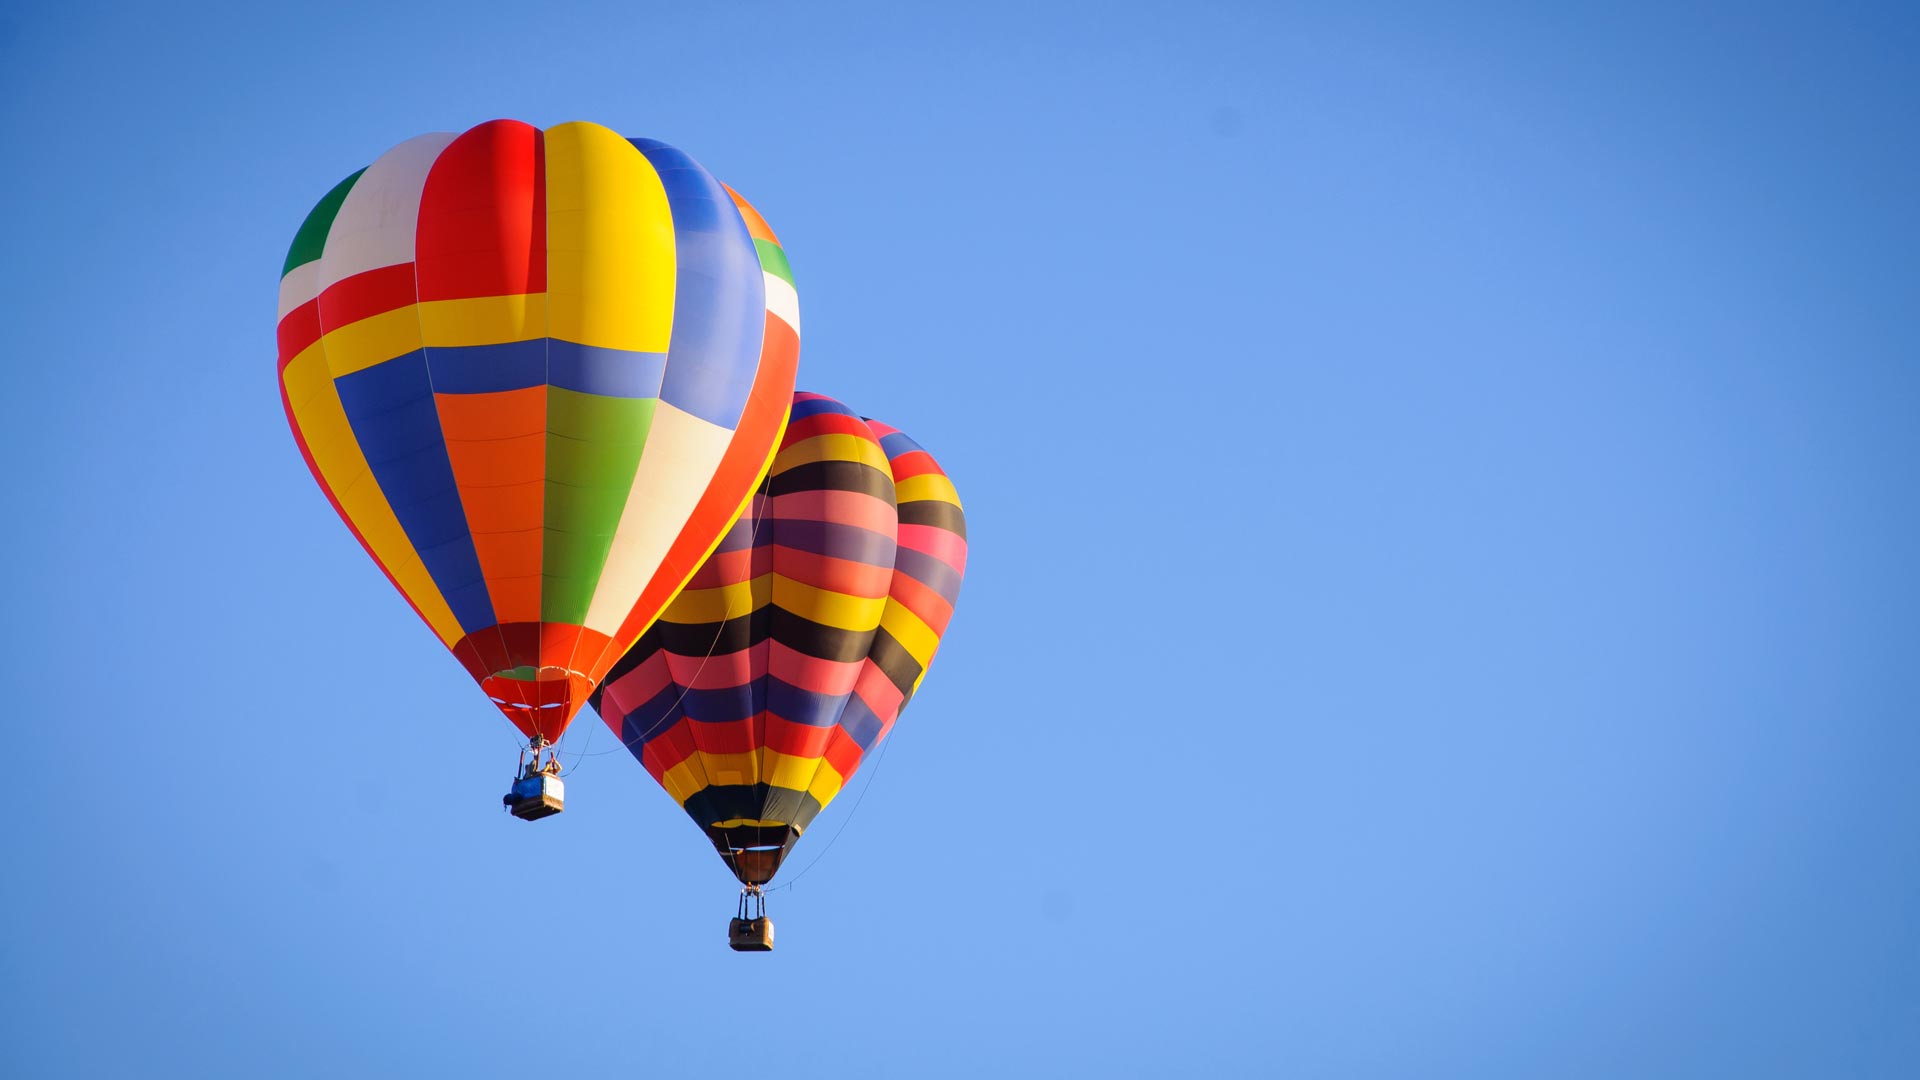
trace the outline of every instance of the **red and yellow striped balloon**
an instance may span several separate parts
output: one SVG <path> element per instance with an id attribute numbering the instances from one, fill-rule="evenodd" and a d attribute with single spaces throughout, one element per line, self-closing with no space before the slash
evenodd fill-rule
<path id="1" fill-rule="evenodd" d="M 955 488 L 933 458 L 906 436 L 815 393 L 795 395 L 791 421 L 752 514 L 742 518 L 655 624 L 613 669 L 592 700 L 606 723 L 702 829 L 744 884 L 769 882 L 796 841 L 890 729 L 926 673 L 952 615 L 968 554 L 964 518 Z"/>

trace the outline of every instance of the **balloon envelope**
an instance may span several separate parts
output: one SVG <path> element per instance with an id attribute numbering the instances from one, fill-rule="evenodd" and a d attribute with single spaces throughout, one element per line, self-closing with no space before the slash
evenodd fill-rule
<path id="1" fill-rule="evenodd" d="M 610 666 L 661 610 L 736 518 L 775 449 L 791 397 L 798 346 L 798 304 L 783 252 L 756 212 L 679 150 L 580 121 L 545 129 L 506 120 L 407 140 L 329 191 L 299 229 L 284 267 L 279 306 L 279 382 L 289 425 L 314 476 L 357 540 L 494 702 L 527 736 L 555 740 Z M 378 662 L 341 649 L 342 668 Z"/>
<path id="2" fill-rule="evenodd" d="M 592 700 L 605 722 L 703 830 L 743 883 L 770 881 L 794 843 L 889 730 L 923 678 L 953 612 L 967 557 L 964 517 L 954 487 L 929 453 L 888 425 L 863 420 L 837 401 L 806 392 L 795 396 L 792 417 L 763 491 L 660 619 L 617 664 Z"/>

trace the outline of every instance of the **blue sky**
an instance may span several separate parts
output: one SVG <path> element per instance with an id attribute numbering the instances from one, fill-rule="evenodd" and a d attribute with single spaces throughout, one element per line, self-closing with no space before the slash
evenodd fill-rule
<path id="1" fill-rule="evenodd" d="M 0 910 L 0 1071 L 22 1076 L 653 1075 L 740 1068 L 776 1075 L 1824 1076 L 1907 1077 L 1920 1068 L 1920 880 L 1916 461 L 1920 19 L 1894 5 L 1725 6 L 923 5 L 106 5 L 26 3 L 0 17 L 0 195 L 6 203 L 8 558 L 16 798 Z M 803 841 L 772 904 L 780 950 L 737 957 L 720 940 L 736 886 L 692 825 L 603 732 L 570 736 L 569 813 L 530 827 L 499 813 L 512 736 L 334 519 L 287 435 L 273 380 L 275 286 L 292 231 L 327 187 L 403 138 L 506 116 L 546 125 L 581 118 L 677 144 L 756 202 L 786 243 L 805 311 L 800 383 L 903 428 L 942 459 L 968 504 L 969 581 L 942 654 L 887 750 Z"/>

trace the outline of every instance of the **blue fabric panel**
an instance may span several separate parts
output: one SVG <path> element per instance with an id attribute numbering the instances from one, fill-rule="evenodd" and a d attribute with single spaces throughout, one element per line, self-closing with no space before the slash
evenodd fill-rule
<path id="1" fill-rule="evenodd" d="M 442 437 L 423 352 L 417 351 L 335 379 L 335 385 L 356 440 L 368 452 L 369 468 L 407 537 L 463 630 L 469 633 L 496 623 Z"/>
<path id="2" fill-rule="evenodd" d="M 688 689 L 681 703 L 681 710 L 692 720 L 710 722 L 727 722 L 747 719 L 765 708 L 766 694 L 765 679 L 758 679 L 740 686 L 710 689 Z"/>
<path id="3" fill-rule="evenodd" d="M 840 718 L 840 725 L 864 752 L 871 749 L 883 727 L 882 721 L 856 693 L 850 697 Z"/>
<path id="4" fill-rule="evenodd" d="M 654 398 L 661 396 L 663 379 L 668 363 L 668 354 L 631 351 L 582 345 L 553 338 L 548 355 L 548 381 L 554 386 L 578 392 L 603 396 L 630 398 Z"/>
<path id="5" fill-rule="evenodd" d="M 753 511 L 749 510 L 738 519 L 725 535 L 715 550 L 715 554 L 743 550 L 750 547 L 763 546 L 769 542 L 771 530 L 764 520 L 756 522 Z"/>
<path id="6" fill-rule="evenodd" d="M 896 432 L 880 438 L 882 450 L 890 460 L 911 452 L 925 450 L 918 443 L 902 433 Z"/>
<path id="7" fill-rule="evenodd" d="M 677 273 L 674 318 L 660 400 L 729 430 L 737 427 L 757 373 L 766 317 L 764 280 L 756 249 L 741 216 L 723 186 L 683 152 L 651 139 L 631 140 L 653 166 L 661 180 L 670 205 L 675 232 Z"/>
<path id="8" fill-rule="evenodd" d="M 896 553 L 894 564 L 895 573 L 902 573 L 933 590 L 951 604 L 956 601 L 962 578 L 961 574 L 949 565 L 927 554 L 901 546 Z"/>
<path id="9" fill-rule="evenodd" d="M 626 714 L 622 720 L 622 741 L 638 760 L 645 743 L 661 736 L 677 722 L 682 715 L 677 705 L 681 689 L 670 681 L 660 692 Z"/>
<path id="10" fill-rule="evenodd" d="M 438 393 L 457 394 L 477 394 L 525 389 L 542 385 L 548 381 L 548 338 L 527 341 L 460 347 L 435 347 L 428 352 L 433 391 Z"/>
<path id="11" fill-rule="evenodd" d="M 856 415 L 841 403 L 829 398 L 818 398 L 793 402 L 789 419 L 795 421 L 808 417 L 825 413 L 850 416 Z"/>
<path id="12" fill-rule="evenodd" d="M 759 533 L 760 540 L 796 550 L 879 566 L 892 566 L 895 560 L 896 542 L 894 537 L 856 526 L 813 521 L 776 518 L 762 523 Z M 775 477 L 776 495 L 779 494 Z"/>
<path id="13" fill-rule="evenodd" d="M 763 680 L 767 683 L 766 706 L 769 712 L 793 723 L 816 727 L 828 727 L 838 722 L 851 694 L 829 695 L 808 691 L 770 676 Z"/>

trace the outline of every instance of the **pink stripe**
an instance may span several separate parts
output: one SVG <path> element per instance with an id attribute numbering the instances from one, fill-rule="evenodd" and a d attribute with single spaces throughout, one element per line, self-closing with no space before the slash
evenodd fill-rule
<path id="1" fill-rule="evenodd" d="M 944 634 L 953 612 L 953 608 L 944 597 L 923 583 L 903 573 L 896 573 L 892 581 L 888 601 L 906 609 L 926 623 L 936 636 Z"/>
<path id="2" fill-rule="evenodd" d="M 855 687 L 863 661 L 838 662 L 806 655 L 776 641 L 768 641 L 768 673 L 804 691 L 836 696 L 849 694 Z"/>
<path id="3" fill-rule="evenodd" d="M 911 524 L 903 524 L 898 527 L 897 543 L 900 547 L 926 554 L 961 572 L 966 568 L 967 541 L 954 532 L 935 526 Z"/>
<path id="4" fill-rule="evenodd" d="M 621 718 L 653 697 L 670 683 L 665 653 L 656 652 L 636 668 L 617 679 L 605 683 L 602 698 L 602 713 L 615 731 L 619 730 L 617 717 Z"/>
<path id="5" fill-rule="evenodd" d="M 711 690 L 731 688 L 753 681 L 756 677 L 754 648 L 750 646 L 736 652 L 711 656 L 683 656 L 667 653 L 667 665 L 674 682 L 683 687 L 698 690 Z"/>
<path id="6" fill-rule="evenodd" d="M 863 527 L 888 536 L 896 535 L 897 511 L 884 500 L 863 493 L 834 490 L 813 490 L 780 495 L 773 498 L 772 512 L 776 520 L 810 520 Z"/>
<path id="7" fill-rule="evenodd" d="M 857 597 L 878 598 L 886 595 L 893 575 L 892 568 L 837 558 L 780 546 L 774 549 L 773 571 L 779 576 L 814 587 Z"/>
<path id="8" fill-rule="evenodd" d="M 870 659 L 862 660 L 862 666 L 853 692 L 862 699 L 873 712 L 888 728 L 898 715 L 904 700 L 904 695 Z"/>
<path id="9" fill-rule="evenodd" d="M 754 553 L 752 549 L 742 547 L 738 550 L 713 553 L 688 582 L 685 589 L 708 589 L 744 581 L 751 575 Z"/>

